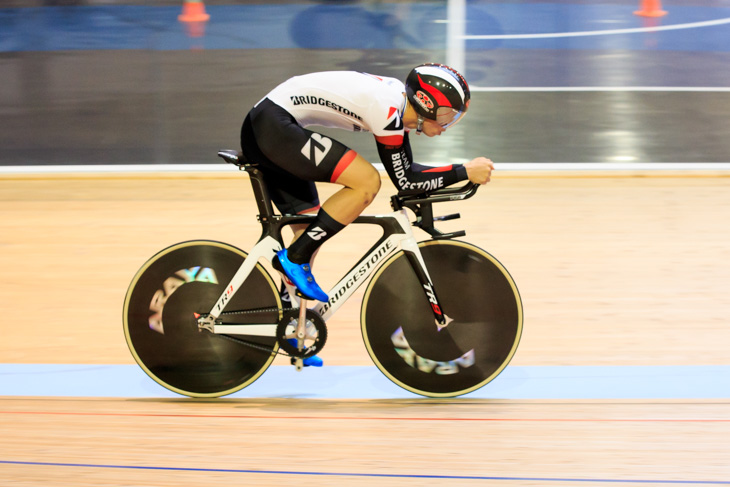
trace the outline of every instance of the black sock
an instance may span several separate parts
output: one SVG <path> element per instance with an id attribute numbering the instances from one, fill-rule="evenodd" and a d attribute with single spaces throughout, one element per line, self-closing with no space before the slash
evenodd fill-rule
<path id="1" fill-rule="evenodd" d="M 280 286 L 280 290 L 279 292 L 282 302 L 291 302 L 291 298 L 286 288 L 286 286 L 283 280 L 282 279 Z"/>
<path id="2" fill-rule="evenodd" d="M 305 231 L 288 249 L 287 254 L 290 261 L 297 264 L 301 264 L 310 262 L 312 256 L 317 249 L 327 240 L 344 228 L 345 226 L 335 220 L 324 211 L 321 207 L 315 220 L 310 224 Z"/>

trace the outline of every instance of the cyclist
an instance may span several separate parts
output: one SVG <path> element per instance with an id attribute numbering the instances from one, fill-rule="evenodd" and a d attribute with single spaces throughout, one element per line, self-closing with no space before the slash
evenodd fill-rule
<path id="1" fill-rule="evenodd" d="M 400 192 L 409 193 L 430 191 L 468 179 L 474 183 L 485 184 L 490 180 L 493 162 L 484 157 L 478 157 L 462 165 L 454 164 L 442 167 L 428 167 L 414 163 L 409 140 L 409 130 L 430 137 L 439 135 L 462 118 L 469 106 L 470 94 L 467 82 L 457 71 L 445 65 L 432 63 L 414 67 L 404 83 L 397 79 L 350 71 L 319 72 L 291 78 L 270 91 L 248 114 L 242 126 L 241 139 L 243 153 L 250 161 L 258 163 L 273 201 L 281 213 L 296 214 L 318 211 L 311 225 L 294 228 L 295 238 L 289 247 L 278 252 L 271 264 L 291 281 L 305 298 L 326 302 L 329 298 L 316 282 L 311 272 L 311 261 L 318 248 L 356 218 L 373 200 L 381 184 L 379 172 L 359 154 L 336 140 L 306 128 L 312 125 L 371 133 L 375 136 L 379 156 L 389 176 Z M 329 182 L 341 185 L 341 189 L 320 205 L 314 182 Z"/>

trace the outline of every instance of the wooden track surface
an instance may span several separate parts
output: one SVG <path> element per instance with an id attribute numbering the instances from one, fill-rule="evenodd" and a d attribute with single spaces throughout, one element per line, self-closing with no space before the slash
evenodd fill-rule
<path id="1" fill-rule="evenodd" d="M 598 403 L 403 400 L 397 401 L 216 400 L 110 400 L 18 399 L 1 401 L 3 427 L 0 448 L 6 458 L 61 464 L 40 466 L 0 464 L 0 477 L 13 478 L 12 486 L 115 486 L 290 485 L 487 486 L 606 485 L 606 482 L 575 482 L 568 479 L 616 479 L 613 485 L 643 485 L 630 480 L 728 480 L 730 473 L 727 460 L 730 432 L 730 419 L 727 404 L 699 403 Z M 416 478 L 422 474 L 486 479 Z M 125 468 L 129 466 L 164 467 L 158 471 Z M 219 470 L 213 472 L 180 470 L 202 468 Z M 302 472 L 332 473 L 336 475 L 307 475 Z M 391 475 L 395 477 L 360 476 L 356 474 Z M 70 464 L 94 465 L 99 467 L 66 466 Z"/>
<path id="2" fill-rule="evenodd" d="M 0 392 L 0 459 L 47 464 L 0 464 L 0 486 L 387 485 L 605 485 L 608 478 L 626 485 L 647 485 L 637 480 L 730 481 L 730 415 L 727 401 L 502 401 L 472 400 L 312 401 L 289 399 L 235 400 L 120 400 L 2 397 Z M 533 175 L 495 173 L 495 180 L 468 202 L 437 205 L 437 213 L 461 212 L 462 219 L 442 224 L 444 229 L 467 229 L 466 239 L 492 253 L 510 270 L 522 294 L 525 310 L 525 333 L 512 365 L 728 365 L 730 302 L 730 177 L 569 174 Z M 127 286 L 138 268 L 158 250 L 184 239 L 214 239 L 249 249 L 259 237 L 248 180 L 244 174 L 155 176 L 6 177 L 0 180 L 0 313 L 3 317 L 0 363 L 133 364 L 121 329 L 121 308 Z M 370 365 L 359 332 L 359 303 L 352 300 L 330 321 L 328 345 L 322 355 L 327 365 Z M 318 278 L 327 288 L 369 244 L 366 230 L 350 228 L 325 245 L 316 266 Z M 388 212 L 389 181 L 367 213 Z M 333 475 L 306 475 L 302 472 L 337 473 Z M 453 476 L 421 479 L 415 475 Z"/>

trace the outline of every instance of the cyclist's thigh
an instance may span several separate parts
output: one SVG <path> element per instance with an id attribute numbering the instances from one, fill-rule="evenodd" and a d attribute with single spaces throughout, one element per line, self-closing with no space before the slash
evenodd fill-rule
<path id="1" fill-rule="evenodd" d="M 380 175 L 376 168 L 364 158 L 358 154 L 355 154 L 351 151 L 350 153 L 355 155 L 347 164 L 343 163 L 338 166 L 338 171 L 334 174 L 333 181 L 344 186 L 352 188 L 358 188 L 377 193 L 380 187 L 381 183 Z"/>
<path id="2" fill-rule="evenodd" d="M 318 133 L 306 129 L 299 125 L 289 113 L 266 98 L 251 113 L 252 129 L 258 146 L 267 159 L 294 176 L 303 180 L 331 182 L 339 167 L 341 169 L 344 163 L 351 161 L 355 154 L 339 141 Z"/>

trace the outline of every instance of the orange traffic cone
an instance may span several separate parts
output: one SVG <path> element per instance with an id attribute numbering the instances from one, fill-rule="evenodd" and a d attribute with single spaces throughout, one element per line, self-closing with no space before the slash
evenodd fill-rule
<path id="1" fill-rule="evenodd" d="M 642 0 L 640 6 L 641 10 L 636 10 L 633 14 L 646 17 L 660 17 L 665 15 L 669 12 L 662 10 L 661 0 Z"/>
<path id="2" fill-rule="evenodd" d="M 178 16 L 178 20 L 184 22 L 204 22 L 210 19 L 210 15 L 206 13 L 204 4 L 202 0 L 184 0 L 182 13 Z"/>

